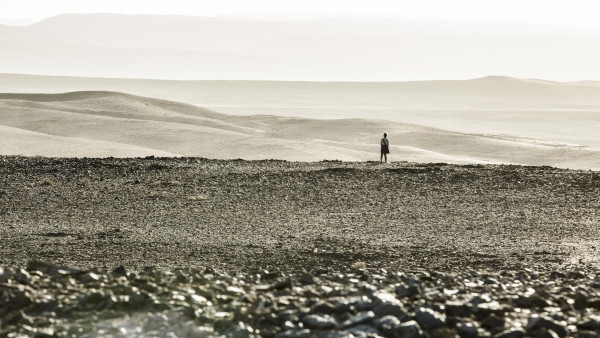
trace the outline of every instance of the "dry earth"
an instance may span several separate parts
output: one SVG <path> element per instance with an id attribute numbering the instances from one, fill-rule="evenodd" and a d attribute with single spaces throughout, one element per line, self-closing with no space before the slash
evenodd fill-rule
<path id="1" fill-rule="evenodd" d="M 385 165 L 372 162 L 318 162 L 308 163 L 277 161 L 210 160 L 198 158 L 177 158 L 73 159 L 5 156 L 0 159 L 0 266 L 21 267 L 31 260 L 41 260 L 76 268 L 112 268 L 123 265 L 130 270 L 147 266 L 205 268 L 234 272 L 248 272 L 266 269 L 292 272 L 324 270 L 345 271 L 358 262 L 365 262 L 368 269 L 460 271 L 469 268 L 492 271 L 530 269 L 545 271 L 556 270 L 597 269 L 600 240 L 600 173 L 541 167 L 396 163 Z"/>

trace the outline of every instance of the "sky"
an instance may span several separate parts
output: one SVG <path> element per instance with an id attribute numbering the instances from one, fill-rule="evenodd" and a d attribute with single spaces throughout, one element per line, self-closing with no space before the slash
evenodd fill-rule
<path id="1" fill-rule="evenodd" d="M 381 16 L 398 18 L 493 21 L 522 22 L 589 27 L 600 27 L 598 16 L 600 12 L 600 0 L 368 0 L 215 0 L 148 0 L 144 1 L 116 0 L 0 0 L 0 18 L 12 20 L 23 19 L 38 21 L 48 17 L 64 13 L 113 13 L 136 14 L 174 14 L 200 16 L 216 16 L 220 14 L 232 14 L 240 12 L 320 12 L 328 14 L 339 14 L 357 16 Z"/>

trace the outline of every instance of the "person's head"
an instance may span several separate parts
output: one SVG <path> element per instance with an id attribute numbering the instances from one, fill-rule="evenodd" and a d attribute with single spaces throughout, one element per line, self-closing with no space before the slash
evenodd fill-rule
<path id="1" fill-rule="evenodd" d="M 387 137 L 387 133 L 384 133 L 383 136 L 386 137 Z"/>

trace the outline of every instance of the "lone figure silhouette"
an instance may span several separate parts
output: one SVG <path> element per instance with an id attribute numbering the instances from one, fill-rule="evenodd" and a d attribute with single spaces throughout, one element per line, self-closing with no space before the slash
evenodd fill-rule
<path id="1" fill-rule="evenodd" d="M 383 136 L 384 136 L 381 140 L 380 142 L 381 148 L 380 162 L 383 162 L 384 157 L 385 159 L 385 163 L 387 163 L 387 154 L 389 154 L 389 141 L 387 138 L 387 133 L 384 133 Z"/>

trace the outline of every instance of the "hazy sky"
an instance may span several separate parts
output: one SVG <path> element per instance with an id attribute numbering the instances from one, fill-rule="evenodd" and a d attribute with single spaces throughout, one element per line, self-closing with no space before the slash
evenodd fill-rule
<path id="1" fill-rule="evenodd" d="M 389 16 L 402 18 L 500 21 L 514 21 L 579 26 L 600 27 L 598 16 L 600 12 L 600 0 L 368 0 L 193 0 L 148 0 L 144 1 L 122 0 L 0 0 L 0 18 L 11 19 L 30 19 L 37 20 L 63 13 L 89 13 L 104 12 L 134 14 L 173 14 L 211 16 L 223 13 L 251 12 L 258 11 L 321 12 L 371 16 Z"/>

